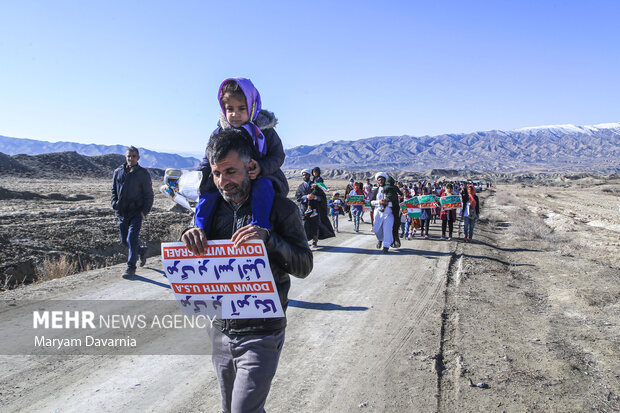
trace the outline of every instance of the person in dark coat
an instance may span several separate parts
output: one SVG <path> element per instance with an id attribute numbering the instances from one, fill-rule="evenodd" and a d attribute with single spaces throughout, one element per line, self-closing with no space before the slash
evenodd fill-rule
<path id="1" fill-rule="evenodd" d="M 400 202 L 403 196 L 402 191 L 395 184 L 395 180 L 390 175 L 387 180 L 384 189 L 386 196 L 392 203 L 392 212 L 394 216 L 394 221 L 392 229 L 393 239 L 394 240 L 390 247 L 396 248 L 400 248 L 401 244 L 399 237 L 400 218 L 402 213 L 400 206 Z"/>
<path id="2" fill-rule="evenodd" d="M 320 176 L 321 172 L 319 167 L 316 167 L 311 170 L 312 175 L 310 179 L 310 183 L 312 188 L 311 194 L 315 196 L 310 200 L 308 202 L 308 209 L 303 214 L 309 214 L 312 216 L 318 216 L 320 207 L 320 203 L 321 195 L 325 192 L 315 184 L 324 183 L 324 179 Z"/>
<path id="3" fill-rule="evenodd" d="M 319 238 L 320 240 L 336 236 L 328 215 L 327 197 L 323 191 L 319 189 L 319 193 L 314 191 L 318 188 L 313 186 L 311 179 L 311 171 L 305 168 L 302 172 L 303 181 L 298 187 L 296 193 L 296 197 L 302 217 L 306 234 L 308 240 L 313 246 L 317 246 Z M 307 213 L 310 201 L 318 201 L 318 214 Z"/>
<path id="4" fill-rule="evenodd" d="M 317 166 L 312 169 L 312 174 L 311 181 L 314 186 L 314 192 L 319 198 L 318 208 L 319 218 L 319 241 L 331 237 L 335 237 L 335 232 L 329 216 L 328 194 L 325 191 L 325 189 L 317 184 L 324 184 L 324 180 L 321 176 L 321 169 Z"/>
<path id="5" fill-rule="evenodd" d="M 135 276 L 137 259 L 140 258 L 140 267 L 145 264 L 146 247 L 139 247 L 139 235 L 143 219 L 151 210 L 154 198 L 151 178 L 147 170 L 141 167 L 138 163 L 140 158 L 138 149 L 131 145 L 126 152 L 126 163 L 120 166 L 114 171 L 111 195 L 111 205 L 118 220 L 118 226 L 122 244 L 128 247 L 128 255 L 126 271 L 122 274 L 123 279 Z"/>

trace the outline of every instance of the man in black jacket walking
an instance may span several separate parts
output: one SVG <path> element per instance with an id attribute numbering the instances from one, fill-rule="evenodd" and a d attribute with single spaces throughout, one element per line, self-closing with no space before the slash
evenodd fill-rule
<path id="1" fill-rule="evenodd" d="M 215 134 L 208 143 L 207 153 L 215 184 L 220 195 L 213 205 L 207 205 L 200 200 L 195 213 L 203 219 L 195 221 L 197 227 L 186 230 L 181 238 L 191 252 L 197 256 L 206 251 L 208 239 L 230 239 L 237 247 L 247 240 L 260 239 L 264 242 L 277 290 L 284 312 L 288 303 L 287 295 L 290 288 L 290 274 L 303 279 L 311 272 L 313 264 L 312 253 L 307 243 L 297 206 L 283 195 L 275 192 L 272 203 L 259 206 L 269 210 L 269 229 L 252 224 L 253 209 L 252 194 L 252 182 L 249 177 L 248 164 L 251 160 L 251 147 L 241 133 L 232 129 Z M 215 321 L 212 336 L 213 353 L 212 360 L 221 390 L 223 412 L 262 412 L 277 366 L 284 339 L 286 317 L 276 318 L 229 319 Z"/>
<path id="2" fill-rule="evenodd" d="M 111 200 L 111 204 L 118 219 L 121 242 L 129 248 L 126 270 L 121 277 L 129 278 L 135 275 L 137 261 L 139 256 L 141 267 L 145 262 L 145 248 L 140 247 L 138 240 L 143 218 L 149 213 L 152 207 L 154 195 L 153 194 L 151 178 L 147 170 L 141 167 L 138 163 L 140 158 L 138 149 L 131 145 L 126 152 L 126 162 L 114 171 Z"/>

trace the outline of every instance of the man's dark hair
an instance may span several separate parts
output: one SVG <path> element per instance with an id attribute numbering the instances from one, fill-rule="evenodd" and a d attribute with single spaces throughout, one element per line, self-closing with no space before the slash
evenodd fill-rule
<path id="1" fill-rule="evenodd" d="M 132 146 L 127 147 L 126 152 L 126 153 L 133 152 L 135 152 L 139 157 L 139 151 L 136 147 L 132 145 Z"/>
<path id="2" fill-rule="evenodd" d="M 231 129 L 226 129 L 211 137 L 207 147 L 207 156 L 210 163 L 215 164 L 217 163 L 228 155 L 230 151 L 235 151 L 242 160 L 247 163 L 255 156 L 254 148 L 248 137 L 241 132 Z"/>

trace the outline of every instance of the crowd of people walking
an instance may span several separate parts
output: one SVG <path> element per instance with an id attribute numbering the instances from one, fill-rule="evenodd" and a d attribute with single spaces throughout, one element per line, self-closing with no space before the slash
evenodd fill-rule
<path id="1" fill-rule="evenodd" d="M 326 198 L 328 203 L 325 211 L 331 219 L 331 224 L 334 232 L 339 232 L 339 220 L 347 216 L 349 221 L 353 221 L 353 231 L 358 233 L 367 211 L 372 230 L 377 238 L 376 247 L 386 253 L 392 248 L 401 247 L 401 239 L 411 240 L 418 235 L 423 239 L 434 238 L 430 233 L 431 224 L 441 223 L 441 236 L 435 237 L 442 240 L 453 240 L 455 235 L 455 223 L 463 223 L 463 242 L 473 242 L 475 224 L 480 213 L 480 206 L 474 182 L 464 181 L 442 181 L 432 182 L 422 181 L 406 183 L 396 181 L 385 172 L 377 172 L 374 177 L 374 184 L 369 177 L 360 183 L 351 178 L 344 191 L 344 197 L 340 191 L 330 192 L 325 185 L 321 188 L 316 187 L 312 188 L 312 182 L 321 175 L 318 167 L 313 170 L 304 170 L 302 174 L 304 181 L 298 190 L 297 199 L 300 204 L 300 210 L 304 211 L 304 221 L 313 229 L 307 238 L 316 247 L 316 240 L 326 238 L 333 235 L 319 237 L 318 224 L 311 222 L 312 217 L 307 216 L 310 210 L 306 206 L 308 195 Z M 425 203 L 416 214 L 403 209 L 404 202 L 416 197 L 431 195 L 435 201 L 431 204 Z M 457 208 L 453 205 L 447 208 L 441 207 L 440 198 L 456 195 L 460 201 Z M 317 222 L 321 219 L 319 214 L 313 219 Z M 320 183 L 325 183 L 321 177 Z M 314 170 L 319 170 L 317 175 Z"/>

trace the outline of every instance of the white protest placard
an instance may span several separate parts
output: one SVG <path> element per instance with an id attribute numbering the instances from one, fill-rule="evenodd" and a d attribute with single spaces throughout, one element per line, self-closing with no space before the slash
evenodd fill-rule
<path id="1" fill-rule="evenodd" d="M 207 314 L 217 314 L 224 319 L 268 318 L 285 317 L 274 281 L 265 246 L 261 240 L 246 241 L 237 249 L 230 240 L 214 240 L 208 242 L 207 252 L 198 256 L 193 255 L 182 242 L 170 242 L 161 244 L 163 267 L 171 287 L 185 315 Z"/>

